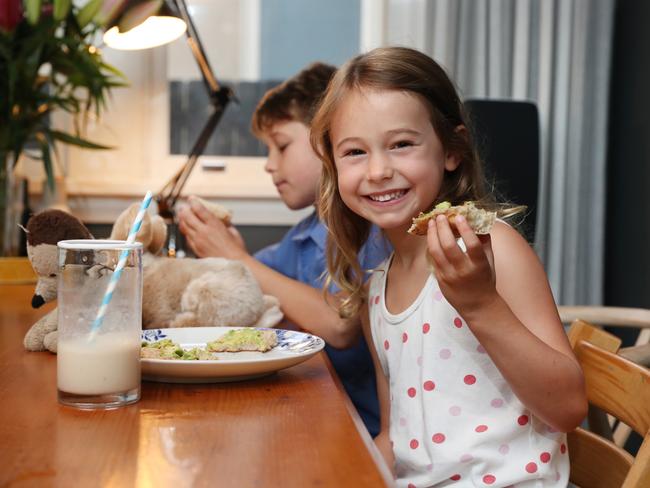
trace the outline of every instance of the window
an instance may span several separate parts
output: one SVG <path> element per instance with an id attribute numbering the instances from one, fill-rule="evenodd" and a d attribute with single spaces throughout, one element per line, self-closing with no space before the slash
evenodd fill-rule
<path id="1" fill-rule="evenodd" d="M 189 0 L 189 9 L 214 73 L 220 82 L 232 87 L 240 103 L 230 103 L 220 123 L 204 151 L 204 155 L 239 156 L 265 156 L 265 148 L 251 133 L 249 127 L 252 114 L 258 101 L 266 91 L 294 74 L 311 62 L 318 61 L 339 65 L 359 52 L 360 38 L 360 0 L 241 0 Z M 170 154 L 188 154 L 211 110 L 200 73 L 185 41 L 182 37 L 167 48 L 167 77 L 169 85 Z"/>

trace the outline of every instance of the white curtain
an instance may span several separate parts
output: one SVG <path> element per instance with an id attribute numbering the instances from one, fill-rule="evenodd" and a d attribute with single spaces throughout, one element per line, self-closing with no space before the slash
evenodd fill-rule
<path id="1" fill-rule="evenodd" d="M 529 100 L 537 104 L 540 115 L 541 132 L 540 177 L 540 203 L 538 211 L 536 249 L 545 266 L 557 301 L 562 304 L 602 304 L 604 264 L 604 231 L 606 195 L 606 150 L 609 79 L 615 0 L 367 0 L 362 3 L 362 17 L 384 20 L 362 28 L 362 51 L 381 45 L 406 45 L 422 50 L 441 63 L 456 82 L 464 98 L 485 98 Z"/>

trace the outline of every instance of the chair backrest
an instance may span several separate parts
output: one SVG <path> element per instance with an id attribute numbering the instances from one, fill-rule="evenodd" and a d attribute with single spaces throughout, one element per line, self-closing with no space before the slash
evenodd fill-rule
<path id="1" fill-rule="evenodd" d="M 597 325 L 621 327 L 620 331 L 626 332 L 625 336 L 636 335 L 634 346 L 622 348 L 618 354 L 643 366 L 650 367 L 650 309 L 640 308 L 587 305 L 581 306 L 558 306 L 558 312 L 563 323 L 569 324 L 578 319 Z"/>
<path id="2" fill-rule="evenodd" d="M 468 99 L 464 102 L 470 117 L 474 137 L 483 160 L 488 181 L 497 191 L 498 195 L 516 204 L 526 205 L 528 208 L 526 217 L 522 225 L 522 230 L 529 240 L 534 241 L 538 203 L 539 188 L 540 128 L 538 110 L 534 103 L 522 101 L 504 100 L 490 100 Z"/>
<path id="3" fill-rule="evenodd" d="M 583 488 L 641 488 L 650 486 L 650 370 L 616 354 L 621 343 L 618 338 L 583 321 L 577 320 L 572 324 L 569 334 L 571 344 L 584 372 L 588 399 L 590 403 L 627 424 L 644 438 L 642 445 L 635 457 L 613 443 L 593 433 L 580 428 L 570 433 L 568 441 L 571 464 L 571 482 Z"/>

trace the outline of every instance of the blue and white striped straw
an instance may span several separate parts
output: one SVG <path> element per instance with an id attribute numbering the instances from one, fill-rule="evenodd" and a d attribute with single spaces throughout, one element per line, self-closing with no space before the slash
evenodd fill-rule
<path id="1" fill-rule="evenodd" d="M 112 275 L 96 317 L 91 327 L 90 340 L 94 337 L 102 323 L 117 284 L 127 260 L 130 249 L 124 249 L 121 254 L 117 265 Z M 152 192 L 148 191 L 143 200 L 138 213 L 133 223 L 126 241 L 126 245 L 129 246 L 133 244 L 137 233 L 140 229 L 145 213 L 152 199 Z"/>

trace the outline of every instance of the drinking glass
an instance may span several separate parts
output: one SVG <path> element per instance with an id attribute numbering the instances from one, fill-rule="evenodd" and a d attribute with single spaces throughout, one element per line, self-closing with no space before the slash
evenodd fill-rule
<path id="1" fill-rule="evenodd" d="M 59 403 L 85 409 L 118 407 L 136 402 L 140 397 L 140 352 L 142 293 L 142 243 L 129 244 L 123 241 L 89 239 L 85 240 L 65 240 L 58 243 L 59 256 L 58 269 L 58 314 L 57 381 Z M 113 283 L 115 287 L 107 301 L 111 280 L 123 251 L 128 253 L 124 267 Z M 99 310 L 105 302 L 105 314 Z"/>

